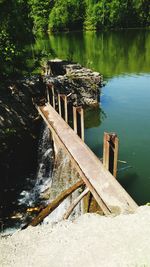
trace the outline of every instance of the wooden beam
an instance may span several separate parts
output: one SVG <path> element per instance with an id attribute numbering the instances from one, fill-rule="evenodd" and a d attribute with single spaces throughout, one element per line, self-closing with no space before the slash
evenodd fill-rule
<path id="1" fill-rule="evenodd" d="M 81 118 L 81 138 L 84 142 L 84 112 L 83 107 L 80 112 Z"/>
<path id="2" fill-rule="evenodd" d="M 115 136 L 114 145 L 115 149 L 114 147 L 114 161 L 113 172 L 113 176 L 116 177 L 117 177 L 117 170 L 118 156 L 118 152 L 119 140 L 117 136 Z"/>
<path id="3" fill-rule="evenodd" d="M 35 217 L 29 225 L 34 226 L 38 225 L 41 222 L 54 210 L 62 203 L 62 201 L 66 199 L 67 197 L 81 186 L 85 183 L 81 180 L 79 181 L 68 189 L 62 192 L 57 198 L 47 205 L 48 206 L 44 208 L 38 215 L 38 216 Z"/>
<path id="4" fill-rule="evenodd" d="M 47 86 L 47 97 L 48 103 L 50 103 L 53 107 L 55 110 L 55 96 L 54 85 L 49 83 L 50 84 L 47 84 L 46 88 Z M 50 94 L 51 92 L 51 96 L 50 98 Z"/>
<path id="5" fill-rule="evenodd" d="M 77 115 L 76 108 L 77 107 L 73 106 L 73 120 L 74 130 L 77 135 Z"/>
<path id="6" fill-rule="evenodd" d="M 47 100 L 50 105 L 50 99 L 49 92 L 49 88 L 50 87 L 46 86 L 47 99 Z"/>
<path id="7" fill-rule="evenodd" d="M 84 142 L 79 138 L 71 128 L 57 113 L 51 106 L 47 104 L 48 105 L 36 107 L 50 129 L 53 135 L 60 146 L 69 156 L 71 160 L 73 165 L 76 169 L 83 180 L 102 209 L 105 214 L 117 214 L 131 212 L 135 211 L 137 205 L 134 201 L 113 176 L 106 169 L 100 161 Z"/>
<path id="8" fill-rule="evenodd" d="M 62 107 L 61 100 L 63 100 L 64 114 L 64 119 L 66 122 L 67 124 L 68 122 L 68 102 L 67 104 L 68 100 L 67 102 L 67 96 L 63 94 L 58 94 L 58 99 L 59 113 L 61 117 L 63 116 L 62 111 Z"/>
<path id="9" fill-rule="evenodd" d="M 63 217 L 64 221 L 66 218 L 67 220 L 73 210 L 81 200 L 89 191 L 89 190 L 87 187 L 73 202 L 68 209 Z"/>
<path id="10" fill-rule="evenodd" d="M 64 102 L 65 116 L 65 120 L 67 124 L 68 122 L 68 108 L 67 97 L 68 96 L 64 95 Z"/>
<path id="11" fill-rule="evenodd" d="M 104 132 L 103 147 L 103 164 L 106 169 L 109 170 L 109 145 L 110 137 L 108 133 Z"/>
<path id="12" fill-rule="evenodd" d="M 105 131 L 104 135 L 103 144 L 103 163 L 104 167 L 112 173 L 115 178 L 117 175 L 117 171 L 118 153 L 118 143 L 119 141 L 117 135 L 114 133 L 106 133 Z"/>
<path id="13" fill-rule="evenodd" d="M 82 107 L 81 106 L 77 107 L 73 106 L 73 116 L 74 126 L 74 130 L 79 136 L 78 131 L 78 126 L 77 113 L 80 114 L 80 120 L 81 132 L 81 136 L 80 136 L 83 141 L 84 141 L 84 111 Z"/>
<path id="14" fill-rule="evenodd" d="M 58 107 L 59 115 L 62 116 L 61 107 L 61 101 L 60 94 L 58 94 Z"/>

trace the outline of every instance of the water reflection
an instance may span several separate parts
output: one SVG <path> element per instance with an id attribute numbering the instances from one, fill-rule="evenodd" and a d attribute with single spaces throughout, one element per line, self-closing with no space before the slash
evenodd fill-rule
<path id="1" fill-rule="evenodd" d="M 54 54 L 60 58 L 73 60 L 93 69 L 103 73 L 106 77 L 113 77 L 114 75 L 118 75 L 126 73 L 145 73 L 149 72 L 150 58 L 149 60 L 150 42 L 150 30 L 122 30 L 124 31 L 108 32 L 101 33 L 89 32 L 84 32 L 65 33 L 54 35 L 50 35 L 49 37 L 45 37 L 36 40 L 35 50 L 43 50 L 47 51 L 51 50 L 53 55 L 50 55 L 53 57 Z"/>
<path id="2" fill-rule="evenodd" d="M 91 108 L 87 108 L 85 111 L 85 128 L 87 129 L 92 127 L 96 127 L 100 126 L 101 122 L 107 117 L 106 114 L 103 109 L 98 106 L 99 107 Z"/>

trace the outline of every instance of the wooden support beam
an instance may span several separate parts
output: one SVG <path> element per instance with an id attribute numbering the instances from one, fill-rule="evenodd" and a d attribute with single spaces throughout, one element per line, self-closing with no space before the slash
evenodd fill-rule
<path id="1" fill-rule="evenodd" d="M 109 144 L 110 138 L 108 133 L 104 132 L 103 147 L 103 164 L 106 169 L 109 170 Z"/>
<path id="2" fill-rule="evenodd" d="M 49 92 L 49 88 L 50 87 L 46 86 L 46 93 L 47 97 L 47 101 L 50 105 L 50 99 Z"/>
<path id="3" fill-rule="evenodd" d="M 84 112 L 83 107 L 80 112 L 81 118 L 81 138 L 84 142 Z"/>
<path id="4" fill-rule="evenodd" d="M 67 220 L 73 210 L 85 195 L 89 192 L 90 192 L 88 188 L 86 188 L 73 202 L 68 209 L 63 217 L 64 221 L 66 218 Z"/>
<path id="5" fill-rule="evenodd" d="M 58 94 L 58 101 L 59 113 L 61 117 L 63 116 L 61 100 L 63 100 L 64 115 L 64 119 L 66 122 L 67 124 L 68 122 L 68 102 L 67 104 L 68 100 L 67 102 L 67 96 L 63 94 Z"/>
<path id="6" fill-rule="evenodd" d="M 53 84 L 47 84 L 47 97 L 48 103 L 52 105 L 55 110 L 55 95 L 54 88 Z"/>
<path id="7" fill-rule="evenodd" d="M 117 175 L 117 170 L 118 152 L 118 143 L 119 141 L 117 135 L 114 133 L 106 133 L 105 131 L 104 135 L 103 144 L 103 163 L 104 167 L 112 173 L 115 178 Z"/>
<path id="8" fill-rule="evenodd" d="M 52 86 L 51 90 L 52 89 L 53 100 L 52 103 L 53 101 L 52 105 L 55 110 L 55 95 L 54 86 Z"/>
<path id="9" fill-rule="evenodd" d="M 89 189 L 104 213 L 107 215 L 112 213 L 117 214 L 131 212 L 136 211 L 137 205 L 134 201 L 129 195 L 122 187 L 117 180 L 113 177 L 111 173 L 106 170 L 101 162 L 87 146 L 75 133 L 61 117 L 57 113 L 50 105 L 45 105 L 36 107 L 50 129 L 53 135 L 60 146 L 68 154 L 73 165 L 76 169 L 86 185 Z"/>
<path id="10" fill-rule="evenodd" d="M 68 189 L 64 191 L 54 200 L 49 204 L 39 213 L 37 217 L 35 217 L 29 225 L 34 226 L 38 225 L 39 223 L 43 221 L 45 217 L 46 217 L 62 203 L 62 201 L 66 199 L 67 197 L 81 186 L 85 183 L 81 180 L 79 181 Z"/>
<path id="11" fill-rule="evenodd" d="M 118 154 L 119 140 L 117 136 L 115 136 L 114 145 L 115 146 L 114 151 L 114 161 L 113 172 L 113 176 L 116 177 L 117 177 L 117 168 L 118 158 Z"/>
<path id="12" fill-rule="evenodd" d="M 82 107 L 81 106 L 77 107 L 73 106 L 73 116 L 74 126 L 74 130 L 79 136 L 78 129 L 78 125 L 77 112 L 80 116 L 80 122 L 81 132 L 81 136 L 80 136 L 83 141 L 84 141 L 84 111 Z"/>
<path id="13" fill-rule="evenodd" d="M 58 109 L 60 116 L 62 116 L 61 109 L 61 101 L 60 94 L 58 94 Z"/>
<path id="14" fill-rule="evenodd" d="M 73 120 L 74 130 L 77 135 L 77 115 L 76 108 L 77 107 L 73 106 Z"/>
<path id="15" fill-rule="evenodd" d="M 64 95 L 64 102 L 65 116 L 65 120 L 67 124 L 68 122 L 68 108 L 67 97 L 68 96 Z"/>

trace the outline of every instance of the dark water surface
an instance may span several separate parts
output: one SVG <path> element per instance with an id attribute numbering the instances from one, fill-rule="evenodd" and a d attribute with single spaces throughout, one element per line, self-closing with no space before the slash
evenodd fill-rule
<path id="1" fill-rule="evenodd" d="M 90 68 L 103 74 L 104 78 L 107 82 L 106 86 L 102 88 L 102 92 L 100 100 L 100 109 L 87 112 L 86 117 L 86 142 L 96 154 L 100 157 L 102 156 L 102 148 L 103 132 L 106 131 L 116 132 L 119 137 L 119 159 L 127 163 L 119 163 L 118 170 L 118 178 L 127 190 L 139 204 L 150 202 L 150 30 L 126 30 L 122 31 L 99 33 L 90 32 L 84 33 L 79 32 L 73 33 L 66 33 L 54 35 L 47 38 L 38 39 L 33 49 L 34 52 L 47 53 L 62 59 L 69 59 L 80 63 L 85 66 Z"/>

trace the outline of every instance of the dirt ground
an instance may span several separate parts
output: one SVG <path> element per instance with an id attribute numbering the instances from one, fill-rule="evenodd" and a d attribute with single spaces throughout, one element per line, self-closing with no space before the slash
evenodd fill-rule
<path id="1" fill-rule="evenodd" d="M 8 238 L 0 237 L 0 266 L 14 267 L 81 267 L 122 267 L 126 266 L 131 267 L 150 267 L 150 207 L 144 206 L 139 208 L 135 214 L 127 215 L 120 215 L 116 217 L 103 217 L 96 214 L 87 214 L 83 215 L 73 222 L 69 221 L 63 221 L 53 225 L 50 223 L 36 227 L 30 227 L 25 230 L 17 232 Z"/>

